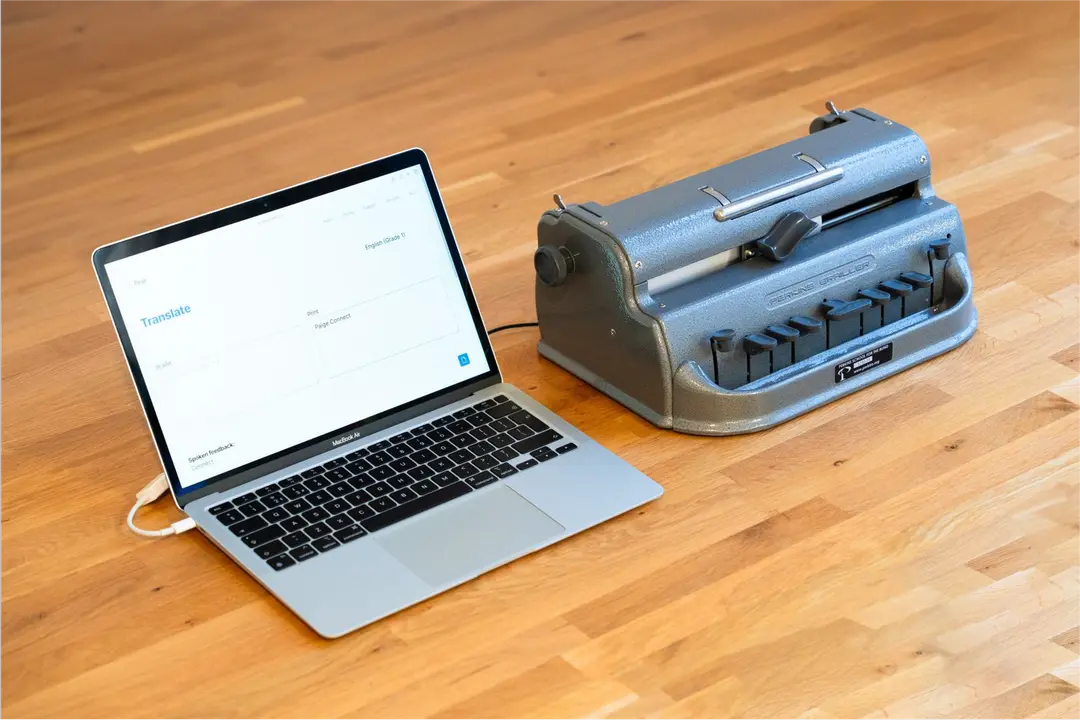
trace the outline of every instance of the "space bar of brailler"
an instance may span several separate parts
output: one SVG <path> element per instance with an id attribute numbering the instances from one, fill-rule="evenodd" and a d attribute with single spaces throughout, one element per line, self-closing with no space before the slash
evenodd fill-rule
<path id="1" fill-rule="evenodd" d="M 374 532 L 401 521 L 470 492 L 471 488 L 463 482 L 459 481 L 440 489 L 376 515 L 360 523 L 363 528 L 369 532 Z"/>

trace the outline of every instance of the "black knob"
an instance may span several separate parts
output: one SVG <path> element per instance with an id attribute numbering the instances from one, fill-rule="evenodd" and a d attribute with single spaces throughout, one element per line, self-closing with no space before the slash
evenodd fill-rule
<path id="1" fill-rule="evenodd" d="M 809 134 L 813 134 L 842 123 L 845 122 L 845 119 L 835 114 L 830 113 L 825 115 L 816 117 L 813 119 L 809 127 Z"/>
<path id="2" fill-rule="evenodd" d="M 834 102 L 830 100 L 825 103 L 828 113 L 822 116 L 816 117 L 811 123 L 809 129 L 810 134 L 815 133 L 846 121 L 842 113 L 844 112 L 837 108 Z"/>
<path id="3" fill-rule="evenodd" d="M 931 241 L 929 246 L 934 255 L 935 259 L 940 260 L 947 260 L 951 255 L 951 240 L 943 238 Z"/>
<path id="4" fill-rule="evenodd" d="M 801 240 L 817 227 L 816 223 L 801 212 L 791 212 L 779 220 L 772 228 L 767 235 L 756 241 L 755 248 L 757 253 L 773 261 L 781 261 L 787 258 Z"/>
<path id="5" fill-rule="evenodd" d="M 550 245 L 540 245 L 534 255 L 534 266 L 537 276 L 547 286 L 557 286 L 564 283 L 569 273 L 573 272 L 574 264 L 572 254 L 564 247 L 557 247 Z"/>

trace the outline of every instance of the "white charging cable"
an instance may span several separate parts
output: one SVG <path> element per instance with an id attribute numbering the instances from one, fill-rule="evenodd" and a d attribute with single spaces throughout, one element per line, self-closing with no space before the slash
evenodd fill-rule
<path id="1" fill-rule="evenodd" d="M 138 527 L 134 524 L 134 517 L 139 509 L 155 501 L 169 489 L 168 480 L 163 472 L 136 494 L 136 501 L 129 512 L 127 518 L 127 525 L 133 533 L 145 537 L 161 537 L 180 534 L 193 528 L 197 525 L 192 518 L 186 517 L 161 530 L 145 530 Z"/>

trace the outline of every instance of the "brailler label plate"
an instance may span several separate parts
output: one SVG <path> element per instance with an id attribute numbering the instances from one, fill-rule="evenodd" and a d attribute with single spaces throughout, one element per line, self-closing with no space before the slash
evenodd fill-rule
<path id="1" fill-rule="evenodd" d="M 836 384 L 845 381 L 891 360 L 893 355 L 893 345 L 891 342 L 877 347 L 837 364 L 834 373 Z"/>

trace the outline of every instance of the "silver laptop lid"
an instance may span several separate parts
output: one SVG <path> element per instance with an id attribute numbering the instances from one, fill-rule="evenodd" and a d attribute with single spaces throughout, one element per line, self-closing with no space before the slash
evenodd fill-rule
<path id="1" fill-rule="evenodd" d="M 425 154 L 415 149 L 97 249 L 94 264 L 173 492 L 181 503 L 241 483 L 387 427 L 500 380 L 497 366 Z"/>

